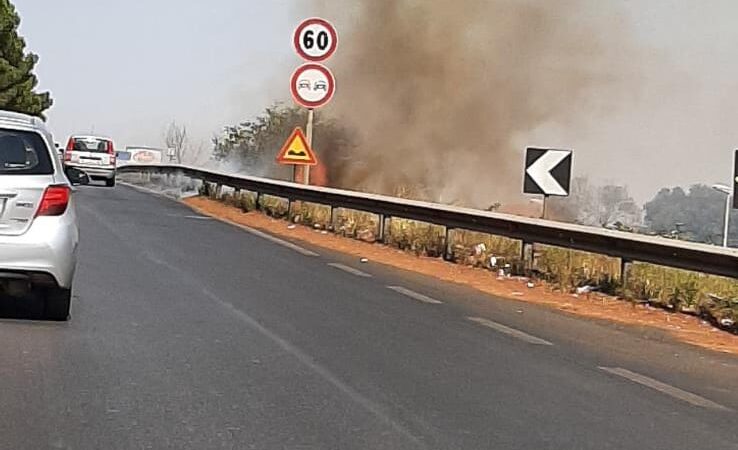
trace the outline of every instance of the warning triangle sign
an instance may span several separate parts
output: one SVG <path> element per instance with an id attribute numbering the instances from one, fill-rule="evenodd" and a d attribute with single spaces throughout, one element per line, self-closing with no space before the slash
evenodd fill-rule
<path id="1" fill-rule="evenodd" d="M 317 165 L 317 159 L 315 154 L 308 144 L 301 128 L 297 127 L 292 133 L 279 153 L 277 157 L 277 162 L 281 164 L 302 165 Z"/>

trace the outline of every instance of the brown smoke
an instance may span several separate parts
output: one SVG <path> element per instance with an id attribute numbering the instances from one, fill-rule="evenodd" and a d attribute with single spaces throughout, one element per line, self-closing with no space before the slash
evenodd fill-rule
<path id="1" fill-rule="evenodd" d="M 337 94 L 327 113 L 357 134 L 358 145 L 334 154 L 326 152 L 332 185 L 392 194 L 399 186 L 421 190 L 429 200 L 461 203 L 481 207 L 520 198 L 523 151 L 528 133 L 541 126 L 571 124 L 574 118 L 587 116 L 611 107 L 604 98 L 616 100 L 622 93 L 623 79 L 631 76 L 623 68 L 630 55 L 623 40 L 623 25 L 618 15 L 602 11 L 601 3 L 572 0 L 360 0 L 350 7 L 347 0 L 316 0 L 316 7 L 337 22 L 341 39 L 337 55 L 326 64 L 334 70 L 338 84 Z M 336 17 L 335 11 L 345 13 L 348 17 Z"/>

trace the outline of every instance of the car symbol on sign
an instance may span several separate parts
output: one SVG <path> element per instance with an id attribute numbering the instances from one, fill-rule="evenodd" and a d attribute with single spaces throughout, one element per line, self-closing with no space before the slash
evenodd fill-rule
<path id="1" fill-rule="evenodd" d="M 310 81 L 308 80 L 300 80 L 298 83 L 298 89 L 306 89 L 310 90 L 311 88 Z"/>
<path id="2" fill-rule="evenodd" d="M 320 90 L 326 91 L 327 93 L 327 83 L 324 81 L 316 81 L 314 85 L 314 89 L 315 91 Z"/>

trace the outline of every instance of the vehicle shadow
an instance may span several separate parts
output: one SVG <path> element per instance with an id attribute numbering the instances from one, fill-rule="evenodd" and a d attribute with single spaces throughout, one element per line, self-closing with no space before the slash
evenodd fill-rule
<path id="1" fill-rule="evenodd" d="M 36 292 L 32 292 L 27 296 L 22 298 L 16 297 L 11 297 L 4 294 L 0 294 L 0 319 L 44 320 L 44 304 L 42 296 Z"/>
<path id="2" fill-rule="evenodd" d="M 106 186 L 104 181 L 93 180 L 89 180 L 91 181 L 89 183 L 81 184 L 75 184 L 74 187 L 77 188 L 99 188 L 114 189 L 111 187 Z"/>

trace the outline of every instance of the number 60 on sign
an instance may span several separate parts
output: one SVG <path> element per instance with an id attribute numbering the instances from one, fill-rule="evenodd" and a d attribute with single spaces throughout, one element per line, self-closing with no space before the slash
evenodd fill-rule
<path id="1" fill-rule="evenodd" d="M 304 21 L 295 29 L 293 37 L 294 46 L 299 56 L 306 60 L 314 62 L 318 62 L 326 60 L 331 57 L 337 48 L 338 42 L 338 37 L 335 27 L 323 18 L 312 18 Z"/>

